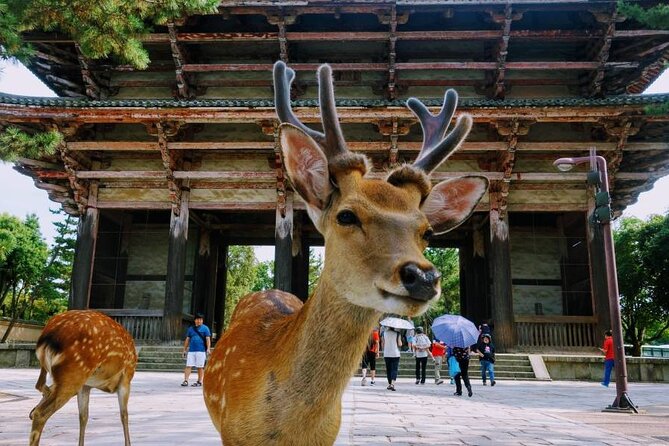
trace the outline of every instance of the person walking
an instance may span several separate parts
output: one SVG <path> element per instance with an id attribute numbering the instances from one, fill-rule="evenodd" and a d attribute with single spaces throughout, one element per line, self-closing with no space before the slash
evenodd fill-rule
<path id="1" fill-rule="evenodd" d="M 369 367 L 370 378 L 371 377 L 370 385 L 375 386 L 376 368 L 376 360 L 379 356 L 379 351 L 380 337 L 377 329 L 375 328 L 370 335 L 365 351 L 363 355 L 361 367 L 362 371 L 362 378 L 361 385 L 366 387 L 367 381 L 367 372 Z"/>
<path id="2" fill-rule="evenodd" d="M 460 368 L 460 372 L 455 375 L 456 392 L 454 394 L 458 396 L 462 396 L 462 382 L 463 380 L 469 396 L 471 398 L 473 394 L 468 375 L 468 370 L 470 354 L 470 347 L 463 348 L 457 347 L 453 347 L 453 356 L 455 357 Z"/>
<path id="3" fill-rule="evenodd" d="M 182 356 L 186 358 L 186 366 L 184 370 L 184 379 L 181 386 L 188 386 L 188 382 L 192 367 L 196 367 L 198 377 L 197 382 L 193 383 L 191 387 L 197 387 L 202 386 L 203 371 L 207 355 L 211 352 L 211 333 L 209 328 L 203 324 L 203 315 L 199 313 L 195 315 L 194 326 L 189 327 L 184 343 L 184 347 Z"/>
<path id="4" fill-rule="evenodd" d="M 426 369 L 428 356 L 432 356 L 430 351 L 431 343 L 429 338 L 425 335 L 422 327 L 415 328 L 416 334 L 414 341 L 415 362 L 416 366 L 415 368 L 416 384 L 425 384 L 426 376 Z"/>
<path id="5" fill-rule="evenodd" d="M 603 380 L 600 384 L 605 387 L 608 387 L 610 382 L 611 373 L 614 367 L 614 349 L 613 344 L 612 333 L 611 329 L 604 332 L 605 339 L 604 340 L 603 347 L 599 349 L 605 355 L 604 360 L 604 375 Z"/>
<path id="6" fill-rule="evenodd" d="M 442 384 L 444 382 L 441 378 L 441 368 L 445 360 L 446 350 L 446 345 L 442 342 L 436 338 L 433 340 L 431 352 L 433 358 L 434 364 L 434 374 L 435 384 L 438 385 Z"/>
<path id="7" fill-rule="evenodd" d="M 496 384 L 494 373 L 495 351 L 491 341 L 491 337 L 488 333 L 481 336 L 481 342 L 477 346 L 477 355 L 479 356 L 481 371 L 483 385 L 486 386 L 486 374 L 489 375 L 491 386 L 495 386 Z"/>
<path id="8" fill-rule="evenodd" d="M 395 392 L 395 383 L 397 379 L 398 370 L 400 358 L 400 348 L 402 344 L 401 336 L 399 331 L 391 327 L 387 327 L 383 333 L 383 352 L 386 369 L 388 385 L 387 389 Z"/>

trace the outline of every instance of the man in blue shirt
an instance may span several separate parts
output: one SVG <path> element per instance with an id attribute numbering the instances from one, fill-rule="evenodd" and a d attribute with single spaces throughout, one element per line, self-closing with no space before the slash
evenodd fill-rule
<path id="1" fill-rule="evenodd" d="M 194 388 L 202 385 L 203 371 L 207 355 L 210 353 L 211 341 L 211 333 L 209 328 L 203 324 L 203 314 L 197 313 L 194 320 L 195 325 L 190 327 L 187 332 L 184 344 L 183 356 L 186 357 L 186 366 L 184 370 L 184 380 L 180 386 L 188 386 L 188 381 L 192 367 L 197 367 L 198 381 L 192 384 Z"/>

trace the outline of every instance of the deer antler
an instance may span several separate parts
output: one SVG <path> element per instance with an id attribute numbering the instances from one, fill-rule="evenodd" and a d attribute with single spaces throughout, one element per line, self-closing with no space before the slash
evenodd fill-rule
<path id="1" fill-rule="evenodd" d="M 275 107 L 279 120 L 283 123 L 289 123 L 299 128 L 310 136 L 323 148 L 327 158 L 331 159 L 338 155 L 348 151 L 339 123 L 336 111 L 331 71 L 330 66 L 325 64 L 320 66 L 318 71 L 319 91 L 319 102 L 324 133 L 313 130 L 302 123 L 293 113 L 290 103 L 290 86 L 295 77 L 295 72 L 286 66 L 285 62 L 277 61 L 274 66 Z"/>
<path id="2" fill-rule="evenodd" d="M 421 101 L 416 98 L 407 99 L 407 106 L 417 117 L 421 125 L 424 137 L 422 148 L 413 166 L 429 174 L 434 170 L 464 141 L 472 126 L 472 117 L 466 114 L 459 117 L 455 126 L 450 133 L 446 134 L 450 122 L 454 114 L 458 100 L 458 96 L 455 90 L 449 89 L 445 94 L 443 106 L 439 114 L 433 115 Z"/>

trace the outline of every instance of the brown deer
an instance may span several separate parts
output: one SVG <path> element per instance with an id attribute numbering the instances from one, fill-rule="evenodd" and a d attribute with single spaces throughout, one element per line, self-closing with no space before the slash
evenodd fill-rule
<path id="1" fill-rule="evenodd" d="M 211 418 L 225 445 L 332 445 L 338 433 L 341 416 L 341 397 L 358 363 L 372 327 L 384 312 L 413 316 L 422 314 L 440 294 L 440 273 L 422 256 L 431 235 L 448 231 L 467 219 L 488 188 L 487 178 L 473 176 L 448 180 L 432 186 L 428 176 L 464 140 L 472 125 L 471 116 L 461 115 L 452 131 L 445 134 L 456 108 L 457 94 L 450 89 L 446 94 L 442 110 L 436 117 L 417 99 L 411 98 L 406 105 L 417 115 L 424 131 L 424 145 L 414 164 L 397 167 L 384 179 L 368 178 L 368 162 L 365 156 L 348 152 L 336 113 L 330 66 L 324 64 L 318 70 L 319 96 L 323 133 L 310 129 L 299 121 L 290 108 L 290 85 L 295 75 L 283 62 L 274 65 L 275 103 L 280 122 L 280 140 L 284 164 L 294 187 L 304 201 L 314 225 L 324 235 L 326 255 L 318 286 L 305 304 L 291 294 L 276 290 L 254 293 L 244 298 L 235 309 L 229 328 L 218 342 L 204 375 L 204 397 Z"/>
<path id="2" fill-rule="evenodd" d="M 77 395 L 80 427 L 79 434 L 79 445 L 83 446 L 86 425 L 88 420 L 88 407 L 91 388 L 96 388 L 109 393 L 117 393 L 126 446 L 130 445 L 127 407 L 130 390 L 130 384 L 134 374 L 137 361 L 137 355 L 133 339 L 122 326 L 109 317 L 99 312 L 88 310 L 72 310 L 55 316 L 48 321 L 37 342 L 36 354 L 41 366 L 39 377 L 35 388 L 42 393 L 43 398 L 31 412 L 32 426 L 30 437 L 30 446 L 38 445 L 45 424 L 50 417 L 75 395 Z M 47 373 L 51 376 L 52 384 L 47 387 L 46 382 Z"/>

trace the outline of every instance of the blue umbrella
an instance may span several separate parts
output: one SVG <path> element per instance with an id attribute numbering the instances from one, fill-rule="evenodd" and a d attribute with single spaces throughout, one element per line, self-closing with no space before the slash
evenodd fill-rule
<path id="1" fill-rule="evenodd" d="M 432 331 L 435 336 L 450 347 L 467 347 L 477 342 L 479 336 L 479 332 L 476 326 L 470 321 L 462 316 L 446 314 L 435 319 L 432 325 Z"/>

